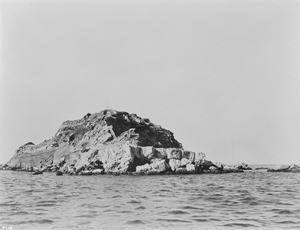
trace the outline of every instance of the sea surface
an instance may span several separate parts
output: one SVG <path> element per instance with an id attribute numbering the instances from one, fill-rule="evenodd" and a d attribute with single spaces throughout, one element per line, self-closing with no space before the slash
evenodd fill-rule
<path id="1" fill-rule="evenodd" d="M 33 175 L 28 172 L 0 171 L 0 229 L 114 229 L 300 229 L 300 173 L 271 173 L 253 170 L 243 173 L 227 174 L 174 175 L 152 176 L 112 176 L 108 175 L 92 176 L 57 176 L 53 173 L 45 173 L 41 175 Z"/>

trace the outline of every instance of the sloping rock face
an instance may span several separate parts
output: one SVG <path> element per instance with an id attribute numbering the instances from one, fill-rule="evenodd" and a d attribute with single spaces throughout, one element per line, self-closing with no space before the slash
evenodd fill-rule
<path id="1" fill-rule="evenodd" d="M 201 170 L 202 166 L 210 163 L 205 160 L 205 154 L 192 152 L 183 150 L 181 145 L 174 137 L 172 132 L 152 123 L 148 118 L 143 119 L 134 114 L 112 110 L 105 110 L 99 113 L 85 115 L 82 119 L 63 122 L 56 134 L 50 139 L 36 145 L 31 142 L 25 144 L 18 148 L 15 154 L 6 165 L 11 169 L 31 171 L 39 170 L 42 171 L 58 171 L 63 173 L 87 175 L 91 175 L 107 173 L 127 173 L 144 172 L 146 173 L 186 171 L 193 172 Z"/>

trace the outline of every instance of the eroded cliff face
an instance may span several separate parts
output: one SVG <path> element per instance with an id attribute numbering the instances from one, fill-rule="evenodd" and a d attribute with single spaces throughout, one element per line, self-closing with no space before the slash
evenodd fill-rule
<path id="1" fill-rule="evenodd" d="M 205 155 L 202 153 L 197 153 L 183 150 L 181 145 L 174 137 L 172 132 L 150 122 L 150 119 L 143 119 L 134 114 L 112 110 L 105 110 L 99 113 L 85 115 L 82 119 L 63 122 L 56 134 L 50 139 L 36 145 L 30 142 L 18 148 L 15 154 L 7 164 L 12 169 L 18 169 L 31 171 L 36 168 L 43 171 L 58 171 L 71 174 L 91 174 L 114 173 L 124 173 L 137 172 L 141 173 L 170 172 L 188 171 L 192 172 L 212 166 L 211 162 L 205 160 Z"/>

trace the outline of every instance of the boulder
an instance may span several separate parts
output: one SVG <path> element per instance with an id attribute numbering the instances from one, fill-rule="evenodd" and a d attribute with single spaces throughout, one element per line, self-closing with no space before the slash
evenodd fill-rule
<path id="1" fill-rule="evenodd" d="M 31 165 L 27 167 L 27 170 L 30 172 L 34 171 L 33 170 L 33 169 L 32 165 Z"/>
<path id="2" fill-rule="evenodd" d="M 167 158 L 167 149 L 165 148 L 155 148 L 154 151 L 154 158 L 165 159 Z"/>
<path id="3" fill-rule="evenodd" d="M 175 169 L 178 169 L 181 165 L 181 161 L 177 159 L 170 159 L 169 161 L 169 165 L 171 169 L 173 172 L 177 170 Z"/>
<path id="4" fill-rule="evenodd" d="M 70 167 L 67 173 L 70 175 L 75 175 L 76 173 L 76 172 L 75 168 L 72 167 L 71 169 Z"/>
<path id="5" fill-rule="evenodd" d="M 97 175 L 104 174 L 104 170 L 102 169 L 95 169 L 93 170 L 92 171 L 92 175 Z"/>
<path id="6" fill-rule="evenodd" d="M 64 173 L 68 173 L 71 169 L 72 168 L 68 165 L 67 164 L 63 165 L 60 169 L 60 171 L 62 171 Z"/>
<path id="7" fill-rule="evenodd" d="M 216 167 L 222 169 L 220 168 L 224 168 L 224 164 L 223 164 L 219 162 L 213 162 L 213 163 Z"/>
<path id="8" fill-rule="evenodd" d="M 243 172 L 243 170 L 237 168 L 236 165 L 223 165 L 222 173 L 236 173 Z"/>
<path id="9" fill-rule="evenodd" d="M 138 173 L 150 171 L 152 167 L 147 163 L 147 164 L 139 166 L 136 167 L 136 172 L 138 172 Z"/>
<path id="10" fill-rule="evenodd" d="M 212 162 L 212 161 L 205 160 L 201 162 L 200 166 L 201 166 L 203 170 L 208 170 L 212 167 L 215 168 L 217 168 Z"/>
<path id="11" fill-rule="evenodd" d="M 183 151 L 182 154 L 182 160 L 185 159 L 186 159 L 190 162 L 194 162 L 195 160 L 195 152 L 189 151 Z"/>
<path id="12" fill-rule="evenodd" d="M 84 170 L 80 172 L 79 175 L 84 175 L 85 176 L 92 175 L 93 174 L 91 170 Z"/>
<path id="13" fill-rule="evenodd" d="M 200 165 L 205 161 L 205 157 L 206 157 L 204 153 L 200 152 L 201 153 L 197 152 L 196 151 L 194 161 L 196 165 Z"/>
<path id="14" fill-rule="evenodd" d="M 141 151 L 142 157 L 143 157 L 149 161 L 154 158 L 155 150 L 156 149 L 152 146 L 149 146 L 145 147 L 141 147 Z"/>
<path id="15" fill-rule="evenodd" d="M 32 169 L 34 172 L 39 171 L 40 171 L 38 167 L 33 167 Z"/>
<path id="16" fill-rule="evenodd" d="M 182 158 L 181 161 L 181 166 L 180 164 L 181 167 L 185 166 L 190 163 L 192 162 L 190 160 L 186 158 Z"/>
<path id="17" fill-rule="evenodd" d="M 152 171 L 165 172 L 169 170 L 169 166 L 164 159 L 154 159 L 156 160 L 152 161 L 151 165 L 150 163 L 151 169 Z"/>
<path id="18" fill-rule="evenodd" d="M 186 170 L 189 172 L 195 172 L 195 165 L 190 163 L 186 165 Z"/>
<path id="19" fill-rule="evenodd" d="M 298 165 L 294 164 L 294 165 L 289 166 L 289 171 L 292 172 L 300 172 L 300 165 Z"/>
<path id="20" fill-rule="evenodd" d="M 247 165 L 249 164 L 242 163 L 235 166 L 238 170 L 252 170 L 252 168 Z"/>
<path id="21" fill-rule="evenodd" d="M 174 148 L 165 149 L 167 150 L 167 159 L 172 159 L 181 160 L 182 156 L 182 151 L 183 150 Z"/>
<path id="22" fill-rule="evenodd" d="M 186 168 L 185 168 L 180 167 L 176 169 L 175 172 L 177 174 L 187 174 L 188 172 Z"/>
<path id="23" fill-rule="evenodd" d="M 139 165 L 145 164 L 147 161 L 143 156 L 141 152 L 141 148 L 136 146 L 126 145 L 124 145 L 123 148 L 123 153 L 122 155 L 116 152 L 117 157 L 116 155 L 117 160 L 119 163 L 117 170 L 118 171 L 121 173 L 132 172 L 136 171 L 136 167 Z M 113 169 L 112 169 L 113 171 L 115 170 Z"/>
<path id="24" fill-rule="evenodd" d="M 214 166 L 210 166 L 208 170 L 212 171 L 210 172 L 214 172 L 219 171 L 217 170 L 219 169 Z"/>

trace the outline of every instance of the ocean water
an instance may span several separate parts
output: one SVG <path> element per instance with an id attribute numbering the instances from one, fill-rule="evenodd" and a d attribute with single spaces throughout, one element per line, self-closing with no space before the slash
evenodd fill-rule
<path id="1" fill-rule="evenodd" d="M 300 229 L 300 173 L 268 173 L 264 171 L 251 171 L 243 173 L 233 174 L 170 175 L 158 176 L 63 176 L 59 177 L 52 173 L 45 173 L 41 175 L 35 175 L 25 172 L 0 171 L 0 228 L 9 229 Z"/>

